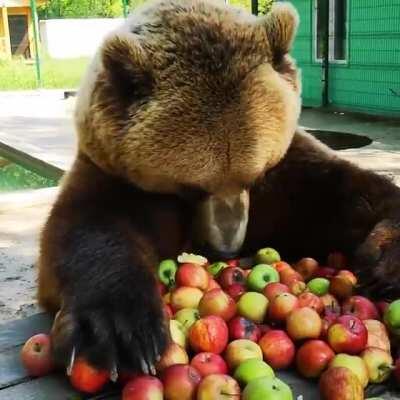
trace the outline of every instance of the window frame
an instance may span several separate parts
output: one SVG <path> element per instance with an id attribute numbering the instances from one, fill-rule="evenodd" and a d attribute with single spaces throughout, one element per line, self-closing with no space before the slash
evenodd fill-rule
<path id="1" fill-rule="evenodd" d="M 329 0 L 329 63 L 336 64 L 342 64 L 346 65 L 349 61 L 349 12 L 350 8 L 349 5 L 350 1 L 346 0 L 346 15 L 345 26 L 346 34 L 344 39 L 345 41 L 345 59 L 335 59 L 335 5 L 337 0 Z M 318 0 L 313 0 L 313 53 L 314 61 L 318 63 L 323 63 L 323 59 L 318 57 Z"/>

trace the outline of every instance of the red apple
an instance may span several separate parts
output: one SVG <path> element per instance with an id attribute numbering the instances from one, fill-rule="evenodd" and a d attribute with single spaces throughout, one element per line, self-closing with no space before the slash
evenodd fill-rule
<path id="1" fill-rule="evenodd" d="M 342 270 L 346 268 L 348 263 L 347 262 L 347 257 L 342 253 L 338 251 L 337 251 L 330 253 L 327 258 L 327 262 L 328 266 L 337 270 Z"/>
<path id="2" fill-rule="evenodd" d="M 198 265 L 189 263 L 184 264 L 180 265 L 176 274 L 176 282 L 178 287 L 184 286 L 197 288 L 202 290 L 206 290 L 209 284 L 209 275 L 207 271 L 203 268 Z"/>
<path id="3" fill-rule="evenodd" d="M 168 304 L 164 304 L 163 306 L 165 317 L 168 319 L 172 319 L 173 317 L 173 311 L 170 305 Z"/>
<path id="4" fill-rule="evenodd" d="M 245 285 L 241 284 L 235 284 L 228 286 L 224 291 L 236 301 L 240 298 L 242 294 L 246 293 L 246 289 Z"/>
<path id="5" fill-rule="evenodd" d="M 322 324 L 321 337 L 325 339 L 327 338 L 329 328 L 332 325 L 337 321 L 338 316 L 337 316 L 334 314 L 327 314 L 329 315 L 325 315 L 322 319 Z"/>
<path id="6" fill-rule="evenodd" d="M 332 368 L 328 368 L 322 375 L 319 382 L 320 393 L 322 400 L 364 400 L 364 391 L 359 379 L 350 369 L 343 367 L 334 367 Z"/>
<path id="7" fill-rule="evenodd" d="M 294 267 L 295 270 L 300 273 L 304 280 L 307 281 L 312 278 L 319 266 L 318 262 L 315 259 L 311 258 L 303 258 L 299 261 L 298 261 Z"/>
<path id="8" fill-rule="evenodd" d="M 339 299 L 345 299 L 351 296 L 355 287 L 355 286 L 352 282 L 347 276 L 343 275 L 338 275 L 334 277 L 333 277 L 330 282 L 330 293 Z"/>
<path id="9" fill-rule="evenodd" d="M 390 304 L 389 302 L 383 301 L 379 301 L 375 303 L 375 305 L 377 308 L 379 312 L 381 317 L 383 317 L 386 311 Z"/>
<path id="10" fill-rule="evenodd" d="M 357 278 L 351 271 L 347 270 L 340 270 L 337 274 L 336 276 L 346 277 L 349 281 L 350 280 L 354 287 L 357 283 Z"/>
<path id="11" fill-rule="evenodd" d="M 271 330 L 272 330 L 271 326 L 270 326 L 266 324 L 259 324 L 257 325 L 260 330 L 260 338 L 264 335 Z"/>
<path id="12" fill-rule="evenodd" d="M 191 287 L 182 286 L 174 290 L 171 294 L 171 306 L 175 312 L 182 309 L 187 308 L 197 309 L 200 301 L 203 296 L 203 292 L 200 289 Z M 200 268 L 199 266 L 195 268 Z"/>
<path id="13" fill-rule="evenodd" d="M 293 295 L 298 296 L 304 292 L 306 291 L 307 287 L 306 283 L 303 281 L 298 280 L 294 280 L 288 284 L 290 291 Z"/>
<path id="14" fill-rule="evenodd" d="M 295 355 L 295 348 L 294 344 L 285 331 L 281 330 L 269 330 L 259 341 L 259 345 L 261 348 L 264 356 L 264 360 L 274 369 L 283 369 L 288 367 L 293 362 Z"/>
<path id="15" fill-rule="evenodd" d="M 340 316 L 341 314 L 341 309 L 340 305 L 338 301 L 333 295 L 328 293 L 320 297 L 321 301 L 323 302 L 324 308 L 324 313 L 326 316 L 331 315 Z"/>
<path id="16" fill-rule="evenodd" d="M 333 268 L 329 267 L 319 267 L 314 273 L 313 277 L 316 278 L 320 277 L 323 278 L 329 279 L 333 278 L 336 274 L 337 272 L 338 271 Z"/>
<path id="17" fill-rule="evenodd" d="M 291 284 L 296 281 L 303 281 L 303 277 L 295 270 L 291 267 L 289 267 L 284 269 L 279 273 L 280 277 L 280 282 L 290 287 Z"/>
<path id="18" fill-rule="evenodd" d="M 109 380 L 110 375 L 108 371 L 103 370 L 99 370 L 95 368 L 90 365 L 82 358 L 76 359 L 71 371 L 70 380 L 73 387 L 79 391 L 92 394 L 99 392 L 105 385 Z"/>
<path id="19" fill-rule="evenodd" d="M 299 307 L 308 307 L 314 309 L 318 314 L 322 314 L 322 313 L 324 309 L 324 305 L 320 297 L 310 292 L 303 292 L 298 298 L 298 303 Z"/>
<path id="20" fill-rule="evenodd" d="M 161 297 L 165 295 L 167 291 L 167 289 L 166 285 L 164 285 L 161 281 L 157 280 L 157 288 L 159 293 Z"/>
<path id="21" fill-rule="evenodd" d="M 229 321 L 228 326 L 229 332 L 229 336 L 231 340 L 244 339 L 253 340 L 251 341 L 257 342 L 261 336 L 261 331 L 259 327 L 253 322 L 243 317 L 238 316 Z"/>
<path id="22" fill-rule="evenodd" d="M 164 385 L 164 398 L 167 400 L 195 400 L 197 388 L 201 380 L 201 376 L 197 370 L 189 365 L 178 364 L 169 367 L 162 373 L 162 381 Z"/>
<path id="23" fill-rule="evenodd" d="M 21 359 L 23 364 L 27 371 L 30 376 L 35 377 L 43 376 L 48 374 L 54 369 L 54 365 L 52 357 L 50 336 L 46 334 L 37 334 L 29 339 L 24 345 L 21 351 Z"/>
<path id="24" fill-rule="evenodd" d="M 376 307 L 370 300 L 365 297 L 361 296 L 353 296 L 348 299 L 342 304 L 342 314 L 347 315 L 352 315 L 362 320 L 371 319 L 378 319 L 379 315 L 378 311 Z"/>
<path id="25" fill-rule="evenodd" d="M 290 293 L 290 290 L 288 286 L 283 284 L 279 282 L 272 282 L 268 284 L 264 288 L 263 292 L 264 296 L 270 301 L 271 301 L 278 295 L 284 293 Z"/>
<path id="26" fill-rule="evenodd" d="M 236 313 L 236 304 L 234 300 L 221 289 L 215 289 L 205 293 L 200 301 L 199 306 L 199 312 L 202 317 L 210 315 L 214 315 L 220 317 L 226 321 L 229 321 Z"/>
<path id="27" fill-rule="evenodd" d="M 304 307 L 294 310 L 288 317 L 286 323 L 286 328 L 289 335 L 293 340 L 312 339 L 316 339 L 320 336 L 322 328 L 322 323 L 321 319 L 319 315 L 314 309 L 308 307 Z"/>
<path id="28" fill-rule="evenodd" d="M 229 334 L 227 325 L 223 319 L 217 316 L 208 316 L 195 322 L 190 329 L 189 334 L 189 340 L 192 348 L 197 352 L 211 352 L 217 354 L 219 354 L 223 352 L 227 346 Z"/>
<path id="29" fill-rule="evenodd" d="M 335 352 L 339 353 L 358 354 L 366 348 L 368 337 L 368 332 L 362 321 L 356 317 L 349 315 L 339 316 L 335 323 L 328 329 L 328 342 Z"/>
<path id="30" fill-rule="evenodd" d="M 163 386 L 160 380 L 155 377 L 149 376 L 139 376 L 128 382 L 124 388 L 122 394 L 122 400 L 163 400 Z"/>
<path id="31" fill-rule="evenodd" d="M 214 289 L 219 289 L 221 288 L 217 281 L 210 276 L 208 287 L 207 286 L 206 292 L 209 291 L 210 291 Z"/>
<path id="32" fill-rule="evenodd" d="M 199 386 L 196 399 L 199 400 L 240 400 L 241 396 L 241 391 L 239 385 L 233 378 L 228 375 L 222 374 L 213 374 L 215 375 L 210 375 L 203 379 Z"/>
<path id="33" fill-rule="evenodd" d="M 271 320 L 280 321 L 285 321 L 288 315 L 294 310 L 299 307 L 299 301 L 296 296 L 289 293 L 282 293 L 274 298 L 269 304 L 268 309 L 268 315 Z"/>
<path id="34" fill-rule="evenodd" d="M 237 267 L 229 267 L 222 270 L 218 278 L 218 281 L 222 288 L 225 289 L 234 284 L 240 284 L 245 285 L 246 279 L 244 272 L 241 268 Z"/>
<path id="35" fill-rule="evenodd" d="M 227 260 L 226 263 L 228 265 L 231 267 L 239 267 L 240 265 L 240 260 L 238 259 L 229 259 L 231 260 Z"/>
<path id="36" fill-rule="evenodd" d="M 302 345 L 298 350 L 296 356 L 296 363 L 297 369 L 300 373 L 302 375 L 307 378 L 314 378 L 319 376 L 327 367 L 334 356 L 334 352 L 329 346 L 328 344 L 321 340 L 309 340 Z"/>
<path id="37" fill-rule="evenodd" d="M 289 264 L 283 261 L 281 261 L 273 264 L 274 268 L 278 271 L 279 274 L 284 270 L 289 268 L 290 269 L 292 268 Z"/>
<path id="38" fill-rule="evenodd" d="M 190 365 L 196 369 L 202 377 L 213 374 L 228 374 L 228 367 L 225 361 L 220 355 L 212 353 L 206 352 L 202 352 L 193 357 L 191 361 Z"/>
<path id="39" fill-rule="evenodd" d="M 400 356 L 395 362 L 394 375 L 396 381 L 399 386 L 400 384 Z"/>
<path id="40" fill-rule="evenodd" d="M 172 341 L 162 355 L 161 360 L 156 364 L 157 371 L 161 372 L 167 368 L 172 365 L 179 364 L 189 364 L 189 358 L 186 350 L 177 344 Z"/>

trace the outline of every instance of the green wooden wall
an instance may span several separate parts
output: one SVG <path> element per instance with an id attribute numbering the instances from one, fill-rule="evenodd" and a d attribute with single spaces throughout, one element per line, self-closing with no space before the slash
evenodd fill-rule
<path id="1" fill-rule="evenodd" d="M 347 62 L 343 64 L 335 63 L 330 63 L 329 96 L 330 104 L 336 107 L 376 114 L 400 116 L 400 0 L 348 0 L 348 55 Z M 297 8 L 301 18 L 301 22 L 293 53 L 302 71 L 303 83 L 303 105 L 308 106 L 320 106 L 322 99 L 322 69 L 321 64 L 315 61 L 314 54 L 315 50 L 314 31 L 314 0 L 291 0 Z"/>

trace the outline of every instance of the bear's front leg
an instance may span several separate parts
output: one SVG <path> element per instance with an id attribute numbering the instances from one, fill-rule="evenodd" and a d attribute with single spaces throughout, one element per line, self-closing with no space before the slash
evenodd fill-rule
<path id="1" fill-rule="evenodd" d="M 324 263 L 329 252 L 337 250 L 342 251 L 350 257 L 350 266 L 360 278 L 360 289 L 369 296 L 392 299 L 400 296 L 400 189 L 387 179 L 371 171 L 364 170 L 338 157 L 334 152 L 306 133 L 299 131 L 295 135 L 292 143 L 285 157 L 275 168 L 267 172 L 262 180 L 252 188 L 250 195 L 250 206 L 248 230 L 245 245 L 245 251 L 252 252 L 266 245 L 274 246 L 281 250 L 284 257 L 296 261 L 301 257 L 315 257 Z"/>
<path id="2" fill-rule="evenodd" d="M 43 231 L 39 264 L 39 300 L 42 305 L 55 311 L 59 310 L 52 329 L 52 339 L 56 359 L 67 366 L 75 349 L 76 357 L 82 356 L 95 366 L 113 369 L 152 373 L 156 362 L 166 345 L 168 337 L 161 300 L 157 287 L 154 269 L 161 258 L 178 254 L 182 237 L 180 229 L 179 204 L 167 196 L 148 195 L 113 179 L 103 174 L 89 162 L 81 159 L 77 161 L 54 207 Z"/>

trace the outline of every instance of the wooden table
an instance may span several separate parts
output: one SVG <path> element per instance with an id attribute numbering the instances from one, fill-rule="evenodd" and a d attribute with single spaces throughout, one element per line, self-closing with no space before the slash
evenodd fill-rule
<path id="1" fill-rule="evenodd" d="M 60 372 L 42 378 L 32 379 L 28 376 L 19 359 L 21 347 L 28 338 L 38 333 L 49 332 L 51 324 L 51 318 L 45 314 L 38 314 L 31 317 L 0 325 L 0 400 L 61 400 L 100 399 L 116 400 L 120 398 L 119 389 L 111 385 L 101 394 L 94 396 L 85 396 L 75 391 L 70 385 L 64 374 Z M 319 396 L 316 381 L 300 379 L 296 373 L 289 371 L 278 373 L 278 376 L 291 386 L 295 395 L 293 399 L 304 400 L 319 400 Z M 371 385 L 367 391 L 368 397 L 380 396 L 383 400 L 400 399 L 400 392 L 395 393 L 384 386 Z"/>

